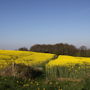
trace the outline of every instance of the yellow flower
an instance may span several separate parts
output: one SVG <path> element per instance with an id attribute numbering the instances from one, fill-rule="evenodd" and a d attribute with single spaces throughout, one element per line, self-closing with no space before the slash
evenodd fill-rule
<path id="1" fill-rule="evenodd" d="M 19 81 L 16 82 L 19 83 Z"/>
<path id="2" fill-rule="evenodd" d="M 44 87 L 43 90 L 46 90 Z"/>
<path id="3" fill-rule="evenodd" d="M 58 90 L 63 90 L 59 88 Z"/>
<path id="4" fill-rule="evenodd" d="M 30 83 L 33 84 L 33 82 Z"/>
<path id="5" fill-rule="evenodd" d="M 29 84 L 25 84 L 22 86 L 27 87 L 29 86 Z"/>
<path id="6" fill-rule="evenodd" d="M 40 90 L 39 86 L 37 89 L 38 90 Z"/>
<path id="7" fill-rule="evenodd" d="M 48 84 L 52 85 L 54 83 L 51 82 Z"/>
<path id="8" fill-rule="evenodd" d="M 38 86 L 39 86 L 39 83 L 35 84 Z"/>
<path id="9" fill-rule="evenodd" d="M 56 82 L 56 85 L 60 83 Z"/>

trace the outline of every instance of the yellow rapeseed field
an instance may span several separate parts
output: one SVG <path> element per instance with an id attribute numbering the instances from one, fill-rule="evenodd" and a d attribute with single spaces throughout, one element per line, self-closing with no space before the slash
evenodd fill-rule
<path id="1" fill-rule="evenodd" d="M 46 76 L 51 78 L 64 77 L 76 78 L 85 76 L 86 74 L 90 74 L 90 58 L 80 57 L 76 57 L 70 56 L 60 55 L 57 59 L 56 56 L 57 55 L 53 54 L 42 53 L 27 51 L 22 51 L 6 50 L 0 50 L 0 69 L 2 69 L 9 66 L 9 65 L 14 64 L 22 64 L 30 66 L 44 66 L 42 65 L 46 66 Z"/>
<path id="2" fill-rule="evenodd" d="M 90 58 L 80 57 L 76 57 L 70 56 L 60 55 L 57 59 L 50 61 L 46 66 L 47 77 L 51 78 L 64 77 L 76 78 L 83 77 L 87 74 L 90 74 Z"/>
<path id="3" fill-rule="evenodd" d="M 7 50 L 0 50 L 0 69 L 2 66 L 2 68 L 9 65 L 13 63 L 20 64 L 28 65 L 31 66 L 35 66 L 40 65 L 46 62 L 47 62 L 53 58 L 54 58 L 55 55 L 53 54 L 40 53 L 28 51 L 21 51 Z"/>
<path id="4" fill-rule="evenodd" d="M 67 66 L 71 65 L 80 64 L 80 65 L 85 64 L 85 63 L 90 64 L 90 58 L 78 57 L 68 56 L 60 55 L 57 59 L 49 62 L 48 65 L 53 66 Z"/>
<path id="5" fill-rule="evenodd" d="M 52 57 L 53 59 L 55 55 L 51 54 L 39 53 L 34 53 L 28 56 L 19 58 L 15 60 L 15 63 L 20 64 L 18 63 L 22 63 L 26 65 L 33 66 L 40 65 L 52 59 Z"/>

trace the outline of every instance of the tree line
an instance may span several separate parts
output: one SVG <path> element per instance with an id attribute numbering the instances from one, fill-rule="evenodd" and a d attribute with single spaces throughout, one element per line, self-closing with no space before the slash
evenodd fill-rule
<path id="1" fill-rule="evenodd" d="M 86 57 L 90 57 L 90 50 L 89 48 L 88 50 L 86 46 L 81 46 L 80 48 L 76 48 L 76 46 L 68 44 L 60 43 L 56 43 L 58 44 L 38 44 L 31 46 L 31 48 L 29 50 L 25 47 L 19 48 L 19 50 L 24 51 L 31 51 L 36 52 L 49 53 L 60 55 L 64 55 L 77 56 Z"/>

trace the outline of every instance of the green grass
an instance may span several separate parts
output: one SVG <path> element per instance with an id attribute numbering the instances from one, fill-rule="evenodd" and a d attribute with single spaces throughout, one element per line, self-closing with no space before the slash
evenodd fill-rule
<path id="1" fill-rule="evenodd" d="M 58 81 L 60 80 L 55 81 L 51 81 L 43 79 L 39 79 L 41 78 L 34 80 L 32 80 L 28 79 L 28 80 L 12 77 L 0 77 L 0 90 L 90 90 L 90 85 L 89 87 L 90 81 L 90 79 L 87 79 L 87 78 L 84 80 L 79 82 L 77 81 L 70 81 L 66 80 Z"/>
<path id="2" fill-rule="evenodd" d="M 82 78 L 83 78 L 87 76 L 87 74 L 90 74 L 90 67 L 89 67 L 86 65 L 82 65 L 82 66 L 78 64 L 74 65 L 72 68 L 72 66 L 66 67 L 68 66 L 54 66 L 50 68 L 46 67 L 46 74 L 47 78 L 51 79 L 62 78 L 62 77 L 65 78 L 75 78 L 73 79 L 77 78 L 75 79 Z"/>

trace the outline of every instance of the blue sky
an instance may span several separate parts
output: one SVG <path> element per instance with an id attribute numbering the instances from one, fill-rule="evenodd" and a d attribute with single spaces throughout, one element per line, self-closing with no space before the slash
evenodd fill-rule
<path id="1" fill-rule="evenodd" d="M 31 45 L 36 44 L 51 44 L 64 42 L 62 43 L 68 43 L 76 45 L 78 47 L 81 45 L 85 45 L 90 48 L 90 0 L 0 0 L 0 49 L 17 49 L 17 48 L 25 46 L 29 48 Z"/>

